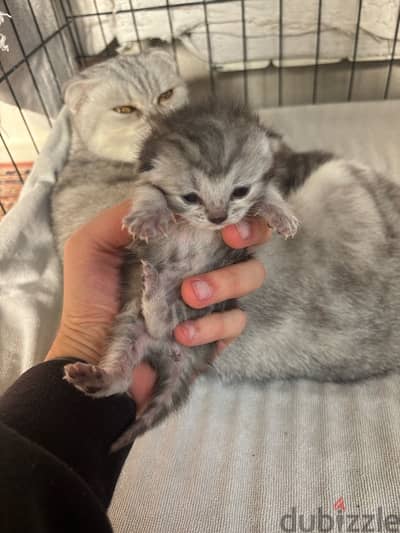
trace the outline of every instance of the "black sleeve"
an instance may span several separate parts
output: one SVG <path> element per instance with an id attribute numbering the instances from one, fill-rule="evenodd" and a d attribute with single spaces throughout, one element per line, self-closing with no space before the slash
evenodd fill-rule
<path id="1" fill-rule="evenodd" d="M 95 400 L 84 395 L 62 379 L 64 365 L 77 359 L 63 358 L 39 364 L 26 372 L 0 397 L 0 531 L 9 533 L 18 532 L 42 533 L 85 532 L 95 533 L 112 532 L 106 513 L 120 472 L 129 451 L 129 447 L 110 455 L 109 450 L 112 443 L 135 418 L 135 403 L 126 394 Z"/>

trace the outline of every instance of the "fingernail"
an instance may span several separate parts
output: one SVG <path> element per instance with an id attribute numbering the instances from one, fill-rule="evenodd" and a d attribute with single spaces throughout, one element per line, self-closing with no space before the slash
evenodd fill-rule
<path id="1" fill-rule="evenodd" d="M 195 327 L 192 322 L 188 321 L 181 323 L 180 326 L 184 331 L 185 336 L 188 340 L 192 340 L 195 337 L 196 331 Z"/>
<path id="2" fill-rule="evenodd" d="M 240 236 L 243 240 L 248 240 L 251 234 L 251 228 L 250 224 L 247 221 L 243 220 L 236 224 L 236 228 Z"/>
<path id="3" fill-rule="evenodd" d="M 194 292 L 196 296 L 199 300 L 204 300 L 210 298 L 212 294 L 212 290 L 208 283 L 203 280 L 194 280 L 196 281 L 192 281 L 192 287 Z"/>

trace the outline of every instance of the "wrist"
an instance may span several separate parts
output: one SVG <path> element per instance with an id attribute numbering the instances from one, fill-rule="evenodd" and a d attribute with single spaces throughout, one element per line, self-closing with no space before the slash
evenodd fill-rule
<path id="1" fill-rule="evenodd" d="M 99 326 L 89 326 L 84 329 L 80 327 L 70 327 L 72 325 L 62 324 L 55 338 L 45 359 L 48 360 L 58 357 L 73 356 L 93 364 L 98 364 L 104 353 L 105 335 L 104 331 L 99 331 Z"/>

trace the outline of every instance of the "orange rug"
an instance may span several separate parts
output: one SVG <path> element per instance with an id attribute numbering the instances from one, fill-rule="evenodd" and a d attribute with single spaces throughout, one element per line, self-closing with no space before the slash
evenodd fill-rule
<path id="1" fill-rule="evenodd" d="M 17 200 L 23 185 L 21 182 L 19 175 L 12 163 L 0 163 L 0 220 L 3 218 L 4 214 L 10 210 Z M 32 167 L 33 162 L 18 162 L 17 165 L 19 173 L 23 181 L 25 181 Z"/>

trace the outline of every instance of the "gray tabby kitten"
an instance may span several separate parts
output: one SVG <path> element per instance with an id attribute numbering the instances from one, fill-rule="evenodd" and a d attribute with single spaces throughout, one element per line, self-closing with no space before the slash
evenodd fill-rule
<path id="1" fill-rule="evenodd" d="M 244 110 L 211 103 L 203 107 L 187 107 L 162 120 L 154 120 L 153 131 L 142 150 L 140 174 L 133 188 L 133 208 L 123 222 L 136 240 L 132 247 L 136 256 L 142 260 L 143 291 L 137 271 L 129 280 L 129 291 L 125 298 L 125 306 L 117 318 L 108 350 L 98 366 L 81 363 L 65 365 L 65 378 L 85 393 L 97 397 L 127 392 L 130 382 L 132 368 L 145 359 L 157 370 L 158 379 L 152 400 L 138 419 L 113 445 L 113 450 L 117 450 L 160 421 L 172 410 L 180 405 L 188 395 L 193 376 L 207 366 L 215 351 L 214 344 L 190 348 L 178 344 L 173 338 L 173 329 L 179 322 L 234 307 L 236 302 L 230 301 L 199 310 L 188 307 L 180 298 L 180 285 L 185 277 L 249 259 L 249 250 L 233 250 L 224 243 L 219 230 L 226 225 L 237 223 L 247 215 L 260 215 L 284 237 L 295 236 L 298 222 L 284 198 L 285 183 L 274 170 L 273 148 L 280 140 L 260 124 L 257 118 Z"/>
<path id="2" fill-rule="evenodd" d="M 186 398 L 194 371 L 206 364 L 212 354 L 213 345 L 189 349 L 175 344 L 170 331 L 179 321 L 228 308 L 236 303 L 230 302 L 201 311 L 188 308 L 180 301 L 179 290 L 183 277 L 246 259 L 250 251 L 229 250 L 224 244 L 217 230 L 248 215 L 259 213 L 285 236 L 294 234 L 298 226 L 293 211 L 301 222 L 296 238 L 287 240 L 274 238 L 257 252 L 266 265 L 269 275 L 262 289 L 240 300 L 248 316 L 248 325 L 244 333 L 212 363 L 219 375 L 229 380 L 242 379 L 264 380 L 269 378 L 308 377 L 325 380 L 357 379 L 399 368 L 400 326 L 400 186 L 364 166 L 321 152 L 294 153 L 277 135 L 261 126 L 256 119 L 245 112 L 212 106 L 203 108 L 185 108 L 157 125 L 141 153 L 141 175 L 134 192 L 134 208 L 125 223 L 137 238 L 150 240 L 148 248 L 137 242 L 132 246 L 143 260 L 144 286 L 143 295 L 140 280 L 141 268 L 132 269 L 130 289 L 125 296 L 126 304 L 117 322 L 109 351 L 99 367 L 79 364 L 66 367 L 66 378 L 90 395 L 98 396 L 127 391 L 131 368 L 144 358 L 153 364 L 160 376 L 153 401 L 131 429 L 113 445 L 116 450 L 153 425 Z M 163 231 L 168 231 L 168 240 L 162 236 Z"/>
<path id="3" fill-rule="evenodd" d="M 130 197 L 130 187 L 137 169 L 138 156 L 144 140 L 150 132 L 149 115 L 167 114 L 187 103 L 188 96 L 187 89 L 182 79 L 178 76 L 173 58 L 163 49 L 151 48 L 139 55 L 120 55 L 88 68 L 70 80 L 65 87 L 64 99 L 69 112 L 71 127 L 71 145 L 68 160 L 54 187 L 52 197 L 52 218 L 58 248 L 61 256 L 65 240 L 81 225 L 100 211 Z"/>

